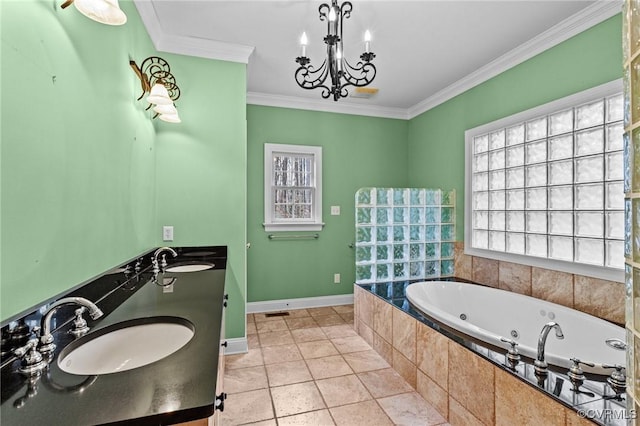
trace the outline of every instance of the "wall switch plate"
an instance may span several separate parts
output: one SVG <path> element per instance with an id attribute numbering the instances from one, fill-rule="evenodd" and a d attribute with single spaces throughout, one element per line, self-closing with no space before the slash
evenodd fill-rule
<path id="1" fill-rule="evenodd" d="M 331 215 L 340 215 L 340 206 L 331 206 Z"/>
<path id="2" fill-rule="evenodd" d="M 339 284 L 341 280 L 341 276 L 340 273 L 335 273 L 334 276 L 334 282 L 335 284 Z"/>
<path id="3" fill-rule="evenodd" d="M 172 226 L 163 226 L 163 241 L 173 241 L 174 237 L 174 227 Z"/>

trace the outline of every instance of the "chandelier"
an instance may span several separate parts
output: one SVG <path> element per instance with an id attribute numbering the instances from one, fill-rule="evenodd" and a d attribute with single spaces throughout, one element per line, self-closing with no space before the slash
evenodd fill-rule
<path id="1" fill-rule="evenodd" d="M 320 88 L 322 97 L 326 99 L 330 97 L 337 101 L 342 97 L 348 96 L 348 86 L 361 87 L 366 86 L 373 81 L 376 75 L 376 66 L 370 62 L 376 57 L 374 53 L 370 51 L 370 44 L 371 36 L 369 31 L 365 31 L 365 51 L 360 56 L 360 60 L 353 66 L 344 58 L 343 43 L 343 20 L 350 17 L 352 9 L 352 2 L 346 1 L 339 5 L 337 0 L 331 0 L 331 5 L 324 3 L 319 6 L 319 15 L 320 21 L 327 21 L 327 35 L 323 38 L 327 48 L 327 57 L 318 69 L 310 64 L 310 59 L 306 56 L 307 38 L 306 33 L 303 32 L 300 42 L 301 46 L 301 56 L 297 57 L 296 61 L 300 66 L 295 73 L 296 82 L 301 88 L 310 90 Z"/>

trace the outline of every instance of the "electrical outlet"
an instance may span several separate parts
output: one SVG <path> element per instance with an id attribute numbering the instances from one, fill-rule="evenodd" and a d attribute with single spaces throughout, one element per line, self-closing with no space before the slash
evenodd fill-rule
<path id="1" fill-rule="evenodd" d="M 331 206 L 331 215 L 340 215 L 340 206 Z"/>
<path id="2" fill-rule="evenodd" d="M 335 273 L 334 276 L 334 282 L 335 284 L 339 284 L 341 281 L 341 277 L 340 273 Z"/>
<path id="3" fill-rule="evenodd" d="M 163 241 L 173 241 L 174 237 L 174 227 L 172 226 L 163 226 Z"/>

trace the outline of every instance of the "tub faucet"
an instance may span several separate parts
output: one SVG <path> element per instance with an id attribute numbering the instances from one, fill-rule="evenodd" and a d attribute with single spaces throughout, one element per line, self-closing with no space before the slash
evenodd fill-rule
<path id="1" fill-rule="evenodd" d="M 545 360 L 545 347 L 547 338 L 549 333 L 551 329 L 555 329 L 555 333 L 557 338 L 561 340 L 564 339 L 564 336 L 560 325 L 555 322 L 550 322 L 544 325 L 539 336 L 538 343 L 537 358 L 534 362 L 534 367 L 535 373 L 541 376 L 546 376 L 548 373 L 548 365 Z"/>
<path id="2" fill-rule="evenodd" d="M 54 339 L 51 330 L 51 319 L 56 310 L 62 305 L 73 304 L 86 307 L 92 319 L 94 320 L 103 316 L 103 312 L 94 303 L 83 297 L 66 297 L 59 300 L 50 305 L 48 309 L 43 316 L 41 320 L 41 328 L 40 345 L 38 348 L 39 352 L 44 353 L 51 353 L 55 348 Z"/>
<path id="3" fill-rule="evenodd" d="M 176 251 L 173 249 L 169 247 L 159 247 L 155 252 L 152 259 L 153 271 L 155 274 L 159 273 L 161 269 L 159 264 L 158 261 L 158 257 L 162 252 L 167 251 L 171 253 L 174 258 L 178 255 Z M 166 262 L 165 257 L 163 254 L 162 264 L 162 268 L 166 267 Z"/>

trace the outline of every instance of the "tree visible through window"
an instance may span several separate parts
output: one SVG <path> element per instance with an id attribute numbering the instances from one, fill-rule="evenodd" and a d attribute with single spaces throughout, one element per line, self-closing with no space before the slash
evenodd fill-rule
<path id="1" fill-rule="evenodd" d="M 266 231 L 313 231 L 322 229 L 321 180 L 321 165 L 322 147 L 312 146 L 272 144 L 265 144 L 265 221 L 264 225 Z"/>

